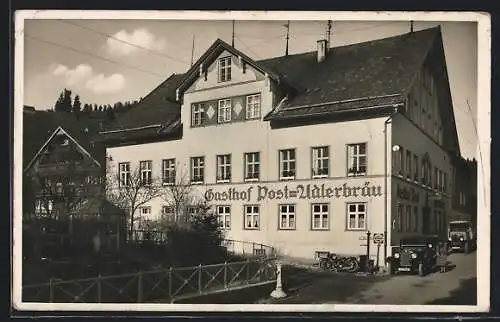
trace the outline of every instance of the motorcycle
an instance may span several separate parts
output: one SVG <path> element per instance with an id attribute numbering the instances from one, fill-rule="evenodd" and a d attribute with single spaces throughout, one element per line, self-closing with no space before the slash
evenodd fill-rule
<path id="1" fill-rule="evenodd" d="M 359 271 L 359 263 L 356 257 L 346 257 L 338 256 L 333 253 L 329 253 L 326 257 L 320 258 L 319 265 L 320 269 L 327 270 L 337 272 L 346 272 L 353 273 Z"/>

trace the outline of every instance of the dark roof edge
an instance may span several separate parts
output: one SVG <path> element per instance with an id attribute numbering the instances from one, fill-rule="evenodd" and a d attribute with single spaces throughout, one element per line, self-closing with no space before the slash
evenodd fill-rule
<path id="1" fill-rule="evenodd" d="M 266 121 L 272 121 L 291 120 L 296 119 L 316 117 L 330 115 L 338 115 L 350 113 L 357 113 L 367 111 L 375 111 L 381 109 L 381 110 L 389 108 L 396 108 L 401 106 L 405 104 L 405 102 L 400 102 L 398 103 L 388 104 L 384 104 L 372 106 L 351 108 L 342 110 L 330 111 L 315 113 L 296 115 L 284 116 L 278 115 L 274 116 L 270 116 Z"/>
<path id="2" fill-rule="evenodd" d="M 141 130 L 151 128 L 161 127 L 163 125 L 159 124 L 155 124 L 153 125 L 148 125 L 139 127 L 123 129 L 113 130 L 105 131 L 101 131 L 97 134 L 102 135 L 114 133 L 124 132 Z"/>
<path id="3" fill-rule="evenodd" d="M 262 120 L 269 120 L 276 116 L 274 115 L 281 111 L 285 111 L 309 108 L 314 107 L 319 107 L 327 105 L 331 105 L 361 101 L 365 101 L 382 98 L 387 98 L 401 96 L 405 95 L 402 93 L 394 93 L 396 94 L 391 94 L 375 96 L 370 96 L 351 99 L 341 100 L 314 104 L 298 106 L 287 107 L 286 109 L 279 109 L 279 105 L 265 116 Z M 349 111 L 347 110 L 342 110 L 338 111 L 330 111 L 325 114 L 332 114 L 330 113 Z M 363 108 L 352 108 L 358 110 Z M 370 106 L 364 108 L 371 108 Z M 278 117 L 281 118 L 283 117 Z"/>

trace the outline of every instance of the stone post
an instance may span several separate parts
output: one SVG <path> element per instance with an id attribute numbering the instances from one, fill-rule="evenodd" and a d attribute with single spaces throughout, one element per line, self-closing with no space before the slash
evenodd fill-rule
<path id="1" fill-rule="evenodd" d="M 276 265 L 277 274 L 276 289 L 272 291 L 272 292 L 270 295 L 271 297 L 276 298 L 283 298 L 287 296 L 287 294 L 283 291 L 282 286 L 281 268 L 281 263 L 278 262 Z"/>

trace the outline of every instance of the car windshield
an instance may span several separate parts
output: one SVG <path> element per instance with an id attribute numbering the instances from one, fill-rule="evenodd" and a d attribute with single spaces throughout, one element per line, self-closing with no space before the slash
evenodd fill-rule
<path id="1" fill-rule="evenodd" d="M 450 231 L 464 231 L 468 229 L 469 228 L 469 224 L 467 223 L 450 223 Z"/>
<path id="2" fill-rule="evenodd" d="M 433 246 L 436 242 L 434 238 L 422 237 L 409 237 L 401 239 L 401 245 L 423 246 L 427 246 L 429 244 L 433 244 Z"/>

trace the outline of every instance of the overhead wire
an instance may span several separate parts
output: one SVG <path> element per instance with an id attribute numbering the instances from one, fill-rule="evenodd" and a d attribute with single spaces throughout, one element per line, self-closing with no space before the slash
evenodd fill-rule
<path id="1" fill-rule="evenodd" d="M 189 62 L 181 59 L 176 58 L 167 54 L 152 50 L 146 47 L 135 44 L 124 40 L 117 37 L 94 29 L 89 27 L 74 23 L 64 20 L 58 20 L 59 22 L 71 25 L 91 32 L 98 34 L 102 36 L 125 44 L 148 52 L 171 60 L 183 63 L 189 64 Z"/>
<path id="2" fill-rule="evenodd" d="M 75 52 L 108 62 L 114 64 L 132 69 L 148 74 L 164 78 L 165 75 L 158 74 L 141 68 L 126 64 L 101 56 L 86 52 L 70 47 L 57 43 L 31 35 L 25 34 L 26 37 L 58 47 L 64 49 Z"/>

